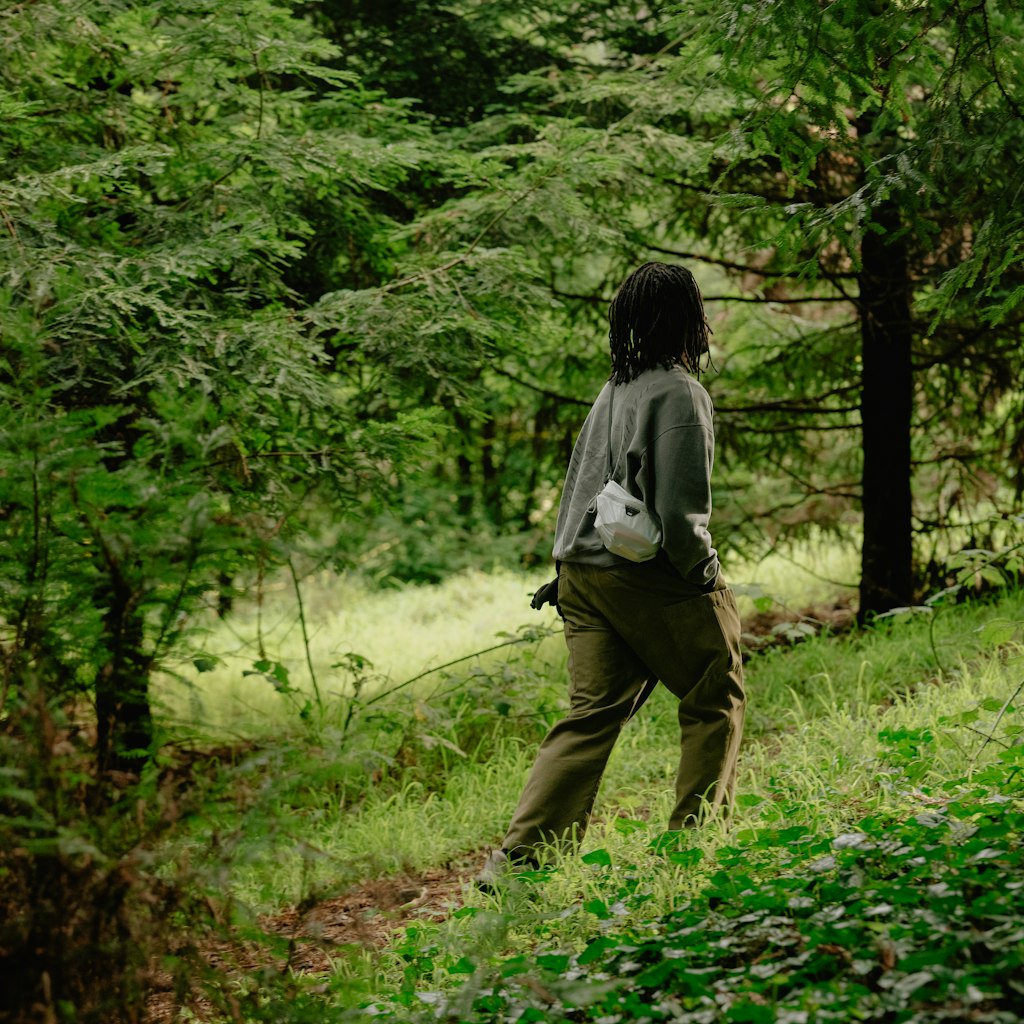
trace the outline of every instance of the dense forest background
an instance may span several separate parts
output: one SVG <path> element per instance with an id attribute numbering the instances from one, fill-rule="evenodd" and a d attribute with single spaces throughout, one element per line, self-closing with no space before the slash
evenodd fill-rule
<path id="1" fill-rule="evenodd" d="M 546 565 L 560 482 L 577 427 L 608 372 L 606 307 L 622 277 L 646 259 L 681 260 L 699 277 L 714 334 L 707 383 L 717 410 L 714 536 L 723 556 L 756 557 L 805 537 L 832 536 L 859 549 L 859 622 L 919 604 L 972 569 L 978 587 L 1008 579 L 1024 493 L 1024 168 L 1024 13 L 1011 0 L 693 0 L 685 5 L 579 0 L 318 0 L 25 0 L 0 6 L 0 631 L 6 794 L 17 828 L 54 830 L 60 810 L 38 795 L 51 790 L 98 816 L 150 765 L 160 740 L 149 691 L 154 674 L 185 655 L 201 675 L 211 665 L 196 621 L 260 593 L 267 579 L 305 577 L 319 569 L 356 572 L 377 586 L 438 583 L 463 567 Z M 53 732 L 70 707 L 93 723 L 80 736 L 72 782 Z"/>

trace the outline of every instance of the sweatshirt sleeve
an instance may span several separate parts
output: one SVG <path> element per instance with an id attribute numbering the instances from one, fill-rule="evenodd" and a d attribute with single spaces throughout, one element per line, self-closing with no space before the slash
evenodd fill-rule
<path id="1" fill-rule="evenodd" d="M 712 508 L 711 477 L 714 455 L 714 436 L 709 424 L 698 422 L 672 427 L 656 438 L 646 451 L 644 489 L 647 502 L 660 520 L 663 535 L 662 546 L 671 562 L 687 582 L 702 588 L 713 586 L 719 570 L 718 558 L 708 528 Z"/>

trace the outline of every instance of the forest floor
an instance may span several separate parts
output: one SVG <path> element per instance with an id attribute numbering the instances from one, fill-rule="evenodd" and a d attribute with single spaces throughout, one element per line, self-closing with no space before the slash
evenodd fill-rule
<path id="1" fill-rule="evenodd" d="M 318 900 L 311 907 L 287 907 L 261 917 L 258 924 L 268 934 L 285 940 L 286 953 L 273 957 L 267 944 L 237 944 L 230 949 L 220 943 L 200 953 L 212 967 L 247 972 L 269 967 L 277 971 L 289 970 L 306 975 L 330 974 L 335 968 L 338 955 L 355 948 L 371 952 L 385 949 L 399 930 L 419 922 L 442 922 L 465 905 L 465 897 L 490 848 L 482 847 L 423 871 L 369 878 L 352 885 L 342 894 Z M 785 628 L 799 621 L 813 623 L 817 632 L 844 633 L 854 625 L 854 612 L 848 601 L 804 608 L 798 613 L 776 609 L 746 616 L 743 623 L 743 645 L 748 657 L 776 643 L 789 643 Z M 169 1024 L 175 1017 L 169 984 L 151 997 L 148 1008 L 151 1024 Z M 202 1003 L 191 1008 L 202 1019 Z M 642 810 L 636 816 L 647 817 Z"/>
<path id="2" fill-rule="evenodd" d="M 353 946 L 372 951 L 387 947 L 395 931 L 417 921 L 442 921 L 463 905 L 463 894 L 487 852 L 479 851 L 425 872 L 365 880 L 338 896 L 320 901 L 307 910 L 291 907 L 261 918 L 259 923 L 267 935 L 286 939 L 287 954 L 276 957 L 268 943 L 214 943 L 200 950 L 200 956 L 212 969 L 247 974 L 269 968 L 276 973 L 288 971 L 306 975 L 331 974 L 339 953 Z M 168 1024 L 179 1019 L 179 1002 L 173 991 L 173 979 L 164 972 L 160 972 L 147 1003 L 148 1024 Z M 211 1008 L 204 998 L 189 1000 L 189 1008 L 198 1020 L 205 1019 Z"/>
<path id="3" fill-rule="evenodd" d="M 425 872 L 364 880 L 342 895 L 319 902 L 306 912 L 291 907 L 264 919 L 262 923 L 270 932 L 290 938 L 294 947 L 290 965 L 295 970 L 314 972 L 330 970 L 330 949 L 348 945 L 381 948 L 389 942 L 394 931 L 418 920 L 442 920 L 463 905 L 463 891 L 470 885 L 490 850 L 486 846 Z M 744 621 L 745 648 L 752 652 L 773 638 L 779 625 L 794 621 L 793 616 L 777 611 L 755 614 Z M 837 604 L 803 609 L 796 621 L 812 621 L 835 635 L 851 628 L 855 615 L 849 604 Z"/>
<path id="4" fill-rule="evenodd" d="M 388 945 L 394 931 L 418 920 L 441 921 L 462 906 L 464 889 L 471 884 L 488 852 L 484 849 L 422 873 L 370 879 L 354 886 L 345 894 L 319 902 L 307 911 L 289 908 L 262 921 L 269 932 L 288 937 L 294 947 L 289 967 L 295 970 L 315 973 L 332 969 L 330 952 L 340 947 L 354 945 L 375 949 Z"/>
<path id="5" fill-rule="evenodd" d="M 965 842 L 936 843 L 932 828 L 954 814 L 962 779 L 1003 778 L 1002 764 L 1020 731 L 1011 703 L 1021 687 L 1012 670 L 1023 650 L 1024 606 L 1011 596 L 998 607 L 983 602 L 944 607 L 937 629 L 934 616 L 907 615 L 858 631 L 850 605 L 799 602 L 743 614 L 743 641 L 751 700 L 746 770 L 729 835 L 702 832 L 677 852 L 652 851 L 651 829 L 666 811 L 658 794 L 667 778 L 660 753 L 672 744 L 676 717 L 666 694 L 621 742 L 587 840 L 594 849 L 560 863 L 538 886 L 512 887 L 496 913 L 473 880 L 503 826 L 501 808 L 512 802 L 540 734 L 537 722 L 506 745 L 453 745 L 479 725 L 507 669 L 513 683 L 499 695 L 520 703 L 544 689 L 545 715 L 555 714 L 564 663 L 552 658 L 494 663 L 465 701 L 464 720 L 452 711 L 464 691 L 448 686 L 449 703 L 425 703 L 418 716 L 438 712 L 437 736 L 451 740 L 451 761 L 416 760 L 432 748 L 414 748 L 406 776 L 373 801 L 350 801 L 338 784 L 329 739 L 289 746 L 289 761 L 255 738 L 242 753 L 231 744 L 206 763 L 210 751 L 179 749 L 169 772 L 186 780 L 221 765 L 242 770 L 224 777 L 229 799 L 251 799 L 253 765 L 288 780 L 270 794 L 287 816 L 284 830 L 260 811 L 250 819 L 254 845 L 233 848 L 244 868 L 210 909 L 219 922 L 177 962 L 190 997 L 176 990 L 170 974 L 158 975 L 146 1007 L 149 1024 L 235 1020 L 305 1019 L 305 1011 L 379 1015 L 388 1020 L 429 1019 L 416 999 L 460 998 L 468 965 L 497 972 L 494 992 L 511 1007 L 531 1005 L 531 978 L 546 976 L 552 949 L 579 951 L 633 926 L 646 927 L 653 910 L 683 907 L 700 896 L 715 865 L 761 858 L 792 871 L 803 855 L 781 839 L 799 833 L 808 856 L 832 847 L 850 859 L 839 839 L 900 828 L 935 861 L 936 877 L 982 874 L 993 866 Z M 929 948 L 914 951 L 909 967 L 893 960 L 884 948 L 874 967 L 888 986 L 861 993 L 865 1007 L 905 984 L 912 1005 Z M 816 1005 L 822 991 L 845 990 L 853 961 L 834 962 L 834 945 L 819 943 L 824 974 L 804 991 L 794 981 L 793 1006 Z M 995 1007 L 1016 1006 L 1014 991 L 991 980 L 973 961 L 956 967 Z M 746 986 L 760 999 L 762 977 L 723 972 L 721 982 Z M 750 906 L 776 907 L 775 872 L 769 872 L 764 890 Z M 892 866 L 881 853 L 874 888 L 892 885 Z M 853 915 L 848 924 L 874 936 L 878 922 Z M 445 787 L 434 789 L 416 776 L 439 768 Z M 720 963 L 715 943 L 689 951 Z M 993 956 L 1007 954 L 997 929 L 990 935 Z M 728 931 L 733 917 L 701 917 Z M 497 946 L 516 955 L 494 966 Z M 992 886 L 992 901 L 1002 906 L 1002 882 Z M 935 995 L 949 1013 L 961 1004 Z M 979 904 L 979 935 L 989 927 Z M 234 907 L 251 909 L 236 925 Z M 496 727 L 511 733 L 512 716 Z M 870 913 L 884 905 L 871 895 Z M 627 996 L 632 980 L 618 980 Z"/>

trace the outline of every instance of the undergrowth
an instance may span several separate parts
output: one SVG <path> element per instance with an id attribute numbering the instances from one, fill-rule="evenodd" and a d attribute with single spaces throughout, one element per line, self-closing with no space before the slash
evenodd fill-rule
<path id="1" fill-rule="evenodd" d="M 347 977 L 337 993 L 350 1015 L 389 1020 L 509 1021 L 618 1021 L 1017 1020 L 1024 1005 L 1024 989 L 1010 980 L 1021 967 L 1021 824 L 1024 819 L 1024 755 L 1020 703 L 1023 600 L 1019 595 L 1000 604 L 945 609 L 941 647 L 929 622 L 908 618 L 840 639 L 817 639 L 748 664 L 752 703 L 763 702 L 765 720 L 747 746 L 739 805 L 732 821 L 698 833 L 661 833 L 656 827 L 664 802 L 639 819 L 622 813 L 618 793 L 634 789 L 644 749 L 657 751 L 667 792 L 671 707 L 656 708 L 630 742 L 631 726 L 609 771 L 597 822 L 580 857 L 562 859 L 552 871 L 517 876 L 495 900 L 466 892 L 466 905 L 442 925 L 412 925 L 375 963 L 374 979 Z M 804 669 L 825 662 L 829 678 Z"/>
<path id="2" fill-rule="evenodd" d="M 880 620 L 867 630 L 776 632 L 746 660 L 750 710 L 735 813 L 698 831 L 666 833 L 677 739 L 673 701 L 660 690 L 623 732 L 608 768 L 588 835 L 579 855 L 555 858 L 550 870 L 515 877 L 493 897 L 475 891 L 463 866 L 463 890 L 444 921 L 412 920 L 382 948 L 326 944 L 334 970 L 307 975 L 293 967 L 294 936 L 267 927 L 267 914 L 309 915 L 358 883 L 461 863 L 499 841 L 541 736 L 564 705 L 565 654 L 547 624 L 477 637 L 480 657 L 457 656 L 396 681 L 353 655 L 341 665 L 349 685 L 318 694 L 298 681 L 294 664 L 270 654 L 249 681 L 276 695 L 275 729 L 213 732 L 199 743 L 176 724 L 152 769 L 108 808 L 91 808 L 87 775 L 71 757 L 53 758 L 53 802 L 39 796 L 47 786 L 24 785 L 37 760 L 30 745 L 43 737 L 51 754 L 87 745 L 72 716 L 33 731 L 6 724 L 8 764 L 0 789 L 12 842 L 0 863 L 3 890 L 31 911 L 7 918 L 2 943 L 20 956 L 33 945 L 39 1013 L 68 1022 L 95 1018 L 47 1000 L 47 964 L 61 961 L 61 941 L 89 950 L 77 927 L 89 914 L 46 894 L 46 866 L 79 871 L 75 884 L 58 879 L 51 892 L 73 892 L 110 912 L 93 918 L 105 931 L 93 963 L 74 966 L 100 1017 L 137 1019 L 157 976 L 178 1021 L 503 1021 L 636 1021 L 1015 1020 L 1020 1014 L 1021 919 L 1022 716 L 1024 593 L 1004 590 L 998 600 L 937 603 Z"/>

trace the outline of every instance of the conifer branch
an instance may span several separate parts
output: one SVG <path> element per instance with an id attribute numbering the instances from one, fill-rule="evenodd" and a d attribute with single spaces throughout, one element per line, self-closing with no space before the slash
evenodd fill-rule
<path id="1" fill-rule="evenodd" d="M 670 247 L 645 242 L 643 246 L 651 251 L 721 267 L 722 269 L 751 274 L 767 278 L 799 279 L 805 276 L 797 271 L 777 271 L 711 256 L 707 254 L 676 250 Z M 819 270 L 823 278 L 831 282 L 842 279 L 856 280 L 855 273 L 835 273 L 827 271 L 819 263 Z"/>
<path id="2" fill-rule="evenodd" d="M 1020 107 L 1014 98 L 1009 95 L 1001 78 L 995 56 L 995 48 L 992 39 L 986 2 L 982 2 L 977 6 L 981 13 L 983 28 L 988 47 L 992 73 L 994 81 L 1005 102 L 1018 120 L 1024 118 Z"/>
<path id="3" fill-rule="evenodd" d="M 498 366 L 492 368 L 495 372 L 516 384 L 559 403 L 577 405 L 583 407 L 589 407 L 592 403 L 592 399 L 583 399 L 558 393 L 523 379 Z"/>
<path id="4" fill-rule="evenodd" d="M 834 296 L 776 297 L 720 295 L 709 294 L 703 296 L 704 303 L 723 302 L 758 304 L 774 304 L 795 305 L 811 303 L 846 303 L 856 301 L 844 295 Z M 575 300 L 595 305 L 607 304 L 610 300 L 604 296 L 598 295 L 567 292 L 550 284 L 549 289 L 556 297 Z"/>
<path id="5" fill-rule="evenodd" d="M 438 274 L 442 274 L 467 261 L 489 232 L 516 206 L 537 190 L 545 179 L 555 172 L 554 168 L 536 183 L 516 197 L 493 216 L 478 233 L 463 252 L 439 266 L 425 269 L 381 287 L 380 292 L 388 293 Z"/>
<path id="6" fill-rule="evenodd" d="M 832 407 L 823 407 L 823 403 L 830 399 L 845 396 L 858 390 L 855 385 L 848 385 L 834 388 L 819 395 L 803 398 L 799 402 L 787 399 L 736 406 L 723 405 L 716 402 L 715 407 L 716 412 L 732 414 L 745 414 L 753 412 L 780 412 L 811 415 L 834 414 L 849 414 L 861 411 L 859 405 Z"/>

